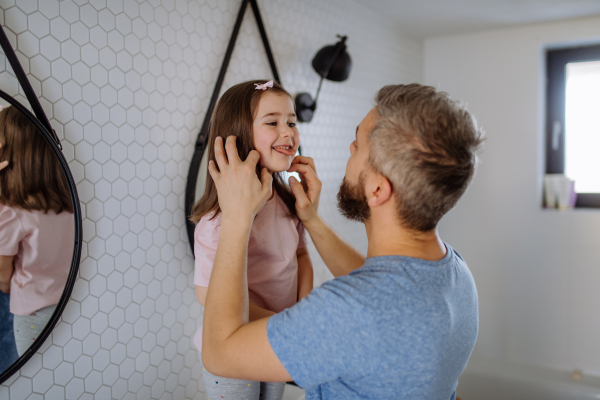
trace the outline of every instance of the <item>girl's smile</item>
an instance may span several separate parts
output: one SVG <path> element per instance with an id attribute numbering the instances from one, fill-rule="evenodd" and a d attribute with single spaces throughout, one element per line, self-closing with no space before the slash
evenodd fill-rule
<path id="1" fill-rule="evenodd" d="M 292 145 L 288 145 L 286 146 L 274 146 L 273 149 L 279 153 L 280 153 L 287 156 L 292 156 L 296 153 L 292 151 L 293 146 Z"/>

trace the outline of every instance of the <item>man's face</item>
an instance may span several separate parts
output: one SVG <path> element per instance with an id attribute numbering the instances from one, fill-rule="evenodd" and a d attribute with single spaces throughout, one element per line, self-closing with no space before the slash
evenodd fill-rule
<path id="1" fill-rule="evenodd" d="M 364 222 L 370 218 L 370 210 L 365 193 L 365 187 L 364 183 L 366 178 L 369 153 L 368 135 L 372 131 L 377 119 L 377 112 L 374 107 L 361 122 L 357 128 L 356 135 L 356 139 L 350 146 L 350 150 L 351 154 L 346 167 L 346 173 L 337 196 L 339 211 L 346 217 L 352 220 Z"/>

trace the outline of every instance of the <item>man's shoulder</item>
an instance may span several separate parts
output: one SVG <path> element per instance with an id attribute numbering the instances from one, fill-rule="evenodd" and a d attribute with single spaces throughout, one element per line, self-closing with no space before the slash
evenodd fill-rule
<path id="1" fill-rule="evenodd" d="M 351 280 L 357 280 L 361 282 L 378 281 L 382 284 L 393 284 L 394 280 L 399 280 L 407 279 L 411 281 L 422 281 L 433 280 L 441 283 L 449 275 L 457 273 L 471 275 L 466 263 L 457 251 L 447 245 L 447 250 L 445 256 L 441 259 L 433 261 L 400 255 L 394 255 L 374 257 L 366 259 L 364 265 L 350 273 L 347 279 Z"/>
<path id="2" fill-rule="evenodd" d="M 374 323 L 380 318 L 388 320 L 391 314 L 395 315 L 398 321 L 405 321 L 409 318 L 420 318 L 419 314 L 414 311 L 419 309 L 444 311 L 448 305 L 466 305 L 477 302 L 475 284 L 466 263 L 455 250 L 448 246 L 447 254 L 442 260 L 430 261 L 400 256 L 389 256 L 368 258 L 363 266 L 346 275 L 324 282 L 321 286 L 314 289 L 308 297 L 289 310 L 287 318 L 303 318 L 310 314 L 312 318 L 327 320 L 340 319 L 345 320 L 349 318 L 354 321 L 367 319 Z"/>
<path id="3" fill-rule="evenodd" d="M 447 255 L 437 262 L 402 256 L 386 256 L 367 259 L 364 265 L 347 276 L 338 278 L 322 286 L 331 293 L 333 298 L 350 297 L 351 302 L 367 310 L 375 320 L 380 319 L 388 321 L 392 314 L 395 321 L 405 322 L 413 320 L 423 320 L 431 311 L 439 316 L 454 313 L 474 315 L 477 311 L 477 293 L 474 280 L 464 259 L 451 247 L 447 245 Z M 444 317 L 433 322 L 444 324 Z"/>

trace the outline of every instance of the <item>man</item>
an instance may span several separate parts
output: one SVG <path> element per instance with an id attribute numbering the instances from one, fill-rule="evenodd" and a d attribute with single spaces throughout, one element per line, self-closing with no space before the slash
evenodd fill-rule
<path id="1" fill-rule="evenodd" d="M 206 300 L 202 354 L 204 367 L 216 375 L 258 381 L 294 381 L 306 390 L 306 399 L 454 399 L 457 380 L 465 367 L 475 343 L 478 326 L 477 294 L 471 274 L 461 256 L 439 238 L 436 227 L 441 217 L 453 207 L 466 189 L 474 173 L 482 137 L 470 114 L 443 94 L 430 87 L 414 84 L 386 86 L 377 93 L 375 106 L 358 126 L 338 199 L 340 211 L 349 218 L 364 222 L 368 239 L 367 258 L 358 253 L 325 224 L 317 212 L 321 186 L 312 158 L 296 157 L 290 170 L 300 172 L 302 184 L 292 177 L 289 184 L 295 196 L 298 214 L 327 266 L 336 278 L 324 284 L 295 306 L 271 317 L 249 323 L 245 257 L 252 220 L 271 195 L 271 177 L 265 169 L 259 182 L 254 170 L 260 156 L 253 151 L 244 163 L 238 159 L 234 137 L 215 143 L 217 167 L 211 162 L 209 170 L 216 184 L 223 214 L 219 244 Z"/>

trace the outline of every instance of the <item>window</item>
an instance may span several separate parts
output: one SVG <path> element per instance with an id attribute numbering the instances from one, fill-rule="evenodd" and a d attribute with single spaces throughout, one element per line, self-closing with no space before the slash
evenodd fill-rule
<path id="1" fill-rule="evenodd" d="M 600 208 L 600 45 L 553 50 L 547 51 L 547 89 L 546 142 L 546 174 L 564 174 L 575 182 L 577 197 L 576 207 L 591 207 Z"/>

